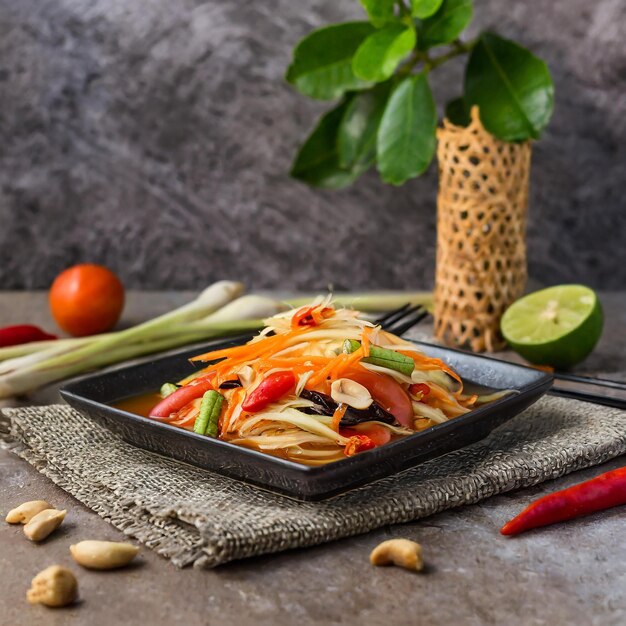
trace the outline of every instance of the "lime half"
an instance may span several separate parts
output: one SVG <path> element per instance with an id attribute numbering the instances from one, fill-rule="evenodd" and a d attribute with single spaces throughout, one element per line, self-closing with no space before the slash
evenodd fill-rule
<path id="1" fill-rule="evenodd" d="M 558 369 L 566 369 L 582 361 L 594 348 L 602 333 L 603 315 L 600 303 L 594 291 L 584 285 L 562 285 L 541 290 L 530 294 L 520 299 L 508 308 L 501 320 L 501 331 L 507 341 L 516 352 L 532 363 L 540 365 L 548 365 Z"/>

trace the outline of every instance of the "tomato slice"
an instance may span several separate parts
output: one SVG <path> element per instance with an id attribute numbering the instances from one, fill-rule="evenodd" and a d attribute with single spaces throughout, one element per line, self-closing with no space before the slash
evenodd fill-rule
<path id="1" fill-rule="evenodd" d="M 213 389 L 213 382 L 207 378 L 203 378 L 182 387 L 165 398 L 150 410 L 149 417 L 157 419 L 165 419 L 169 418 L 171 414 L 175 413 L 194 400 L 203 396 L 206 391 Z"/>
<path id="2" fill-rule="evenodd" d="M 402 426 L 412 427 L 413 415 L 413 409 L 410 397 L 400 384 L 389 376 L 367 371 L 352 371 L 345 376 L 356 382 L 361 384 L 367 388 L 375 401 L 396 418 Z"/>

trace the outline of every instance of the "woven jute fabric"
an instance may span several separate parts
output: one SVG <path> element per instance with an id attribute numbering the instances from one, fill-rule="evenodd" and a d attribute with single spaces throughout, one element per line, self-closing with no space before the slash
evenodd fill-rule
<path id="1" fill-rule="evenodd" d="M 626 411 L 548 396 L 480 442 L 370 485 L 320 503 L 301 503 L 135 448 L 65 405 L 4 410 L 0 428 L 13 451 L 105 519 L 180 566 L 213 567 L 236 559 L 316 544 L 364 532 L 386 525 L 419 519 L 443 510 L 474 503 L 493 495 L 531 485 L 597 464 L 626 452 Z"/>
<path id="2" fill-rule="evenodd" d="M 508 306 L 523 295 L 527 276 L 525 236 L 531 149 L 530 143 L 508 143 L 499 140 L 483 128 L 477 107 L 473 107 L 471 123 L 466 127 L 455 126 L 446 120 L 437 133 L 438 140 L 439 186 L 437 208 L 437 257 L 434 308 L 436 337 L 448 344 L 470 349 L 476 352 L 500 350 L 504 344 L 499 328 L 500 318 Z"/>

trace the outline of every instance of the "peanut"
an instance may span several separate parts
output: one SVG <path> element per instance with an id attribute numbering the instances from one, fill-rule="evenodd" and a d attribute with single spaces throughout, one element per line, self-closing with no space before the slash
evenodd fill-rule
<path id="1" fill-rule="evenodd" d="M 128 543 L 92 540 L 86 540 L 70 546 L 70 551 L 73 558 L 76 562 L 85 567 L 91 569 L 105 570 L 122 567 L 128 564 L 137 555 L 139 548 Z"/>
<path id="2" fill-rule="evenodd" d="M 406 539 L 392 539 L 383 542 L 376 547 L 370 554 L 370 560 L 371 564 L 376 566 L 385 565 L 394 565 L 415 571 L 421 571 L 423 567 L 422 550 L 421 545 L 413 541 Z"/>
<path id="3" fill-rule="evenodd" d="M 346 378 L 341 378 L 334 381 L 331 386 L 331 396 L 333 400 L 339 404 L 343 403 L 360 410 L 368 408 L 372 404 L 373 400 L 371 395 L 367 388 L 356 382 Z"/>
<path id="4" fill-rule="evenodd" d="M 26 502 L 8 512 L 5 521 L 11 524 L 27 524 L 32 518 L 32 517 L 44 510 L 53 508 L 50 504 L 45 501 L 39 500 Z"/>
<path id="5" fill-rule="evenodd" d="M 32 517 L 28 523 L 24 527 L 24 534 L 32 541 L 38 542 L 44 539 L 60 526 L 66 514 L 66 510 L 46 509 Z"/>
<path id="6" fill-rule="evenodd" d="M 78 592 L 78 586 L 77 581 L 73 573 L 68 569 L 58 565 L 54 565 L 45 569 L 35 576 L 31 583 L 31 587 L 27 592 L 27 599 L 30 604 L 35 604 L 39 603 L 51 607 L 62 607 L 72 603 L 76 600 Z"/>

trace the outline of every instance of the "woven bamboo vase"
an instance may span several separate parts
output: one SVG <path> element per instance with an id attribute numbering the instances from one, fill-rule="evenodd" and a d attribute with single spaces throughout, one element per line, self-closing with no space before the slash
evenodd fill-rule
<path id="1" fill-rule="evenodd" d="M 447 344 L 478 352 L 499 350 L 505 345 L 499 330 L 500 318 L 509 305 L 523 295 L 527 276 L 525 236 L 531 147 L 529 142 L 515 144 L 500 141 L 485 130 L 480 121 L 478 110 L 475 106 L 471 113 L 471 124 L 467 127 L 458 127 L 445 120 L 442 128 L 437 131 L 438 140 L 439 184 L 437 211 L 437 259 L 434 309 L 436 337 Z"/>

